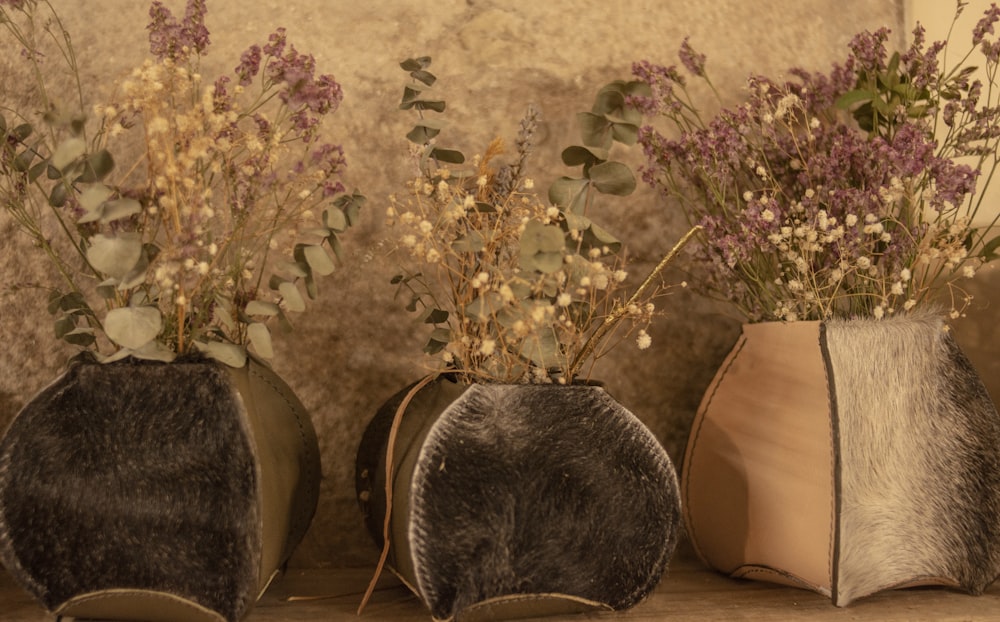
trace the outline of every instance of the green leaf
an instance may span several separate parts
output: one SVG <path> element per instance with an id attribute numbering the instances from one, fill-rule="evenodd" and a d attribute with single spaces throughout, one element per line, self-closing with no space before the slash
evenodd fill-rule
<path id="1" fill-rule="evenodd" d="M 18 142 L 22 142 L 32 134 L 34 128 L 28 123 L 24 123 L 15 127 L 10 133 Z"/>
<path id="2" fill-rule="evenodd" d="M 111 341 L 123 347 L 131 349 L 137 349 L 156 339 L 162 328 L 162 317 L 158 308 L 145 306 L 143 307 L 128 307 L 112 309 L 106 316 L 103 324 L 105 333 Z"/>
<path id="3" fill-rule="evenodd" d="M 318 245 L 305 245 L 302 251 L 305 259 L 312 271 L 319 275 L 324 276 L 331 274 L 336 269 L 335 265 L 323 247 Z"/>
<path id="4" fill-rule="evenodd" d="M 245 349 L 238 345 L 230 343 L 213 341 L 207 342 L 196 342 L 195 345 L 201 352 L 218 361 L 231 367 L 240 368 L 246 364 L 247 355 Z"/>
<path id="5" fill-rule="evenodd" d="M 298 312 L 304 311 L 306 307 L 305 302 L 300 292 L 294 283 L 286 281 L 279 285 L 278 290 L 285 302 L 287 310 Z"/>
<path id="6" fill-rule="evenodd" d="M 34 150 L 30 149 L 26 149 L 14 158 L 11 165 L 14 170 L 18 172 L 23 172 L 28 171 L 31 166 L 31 163 L 35 156 Z"/>
<path id="7" fill-rule="evenodd" d="M 54 325 L 54 331 L 56 339 L 62 339 L 67 334 L 76 329 L 76 319 L 72 316 L 65 315 L 55 320 Z"/>
<path id="8" fill-rule="evenodd" d="M 348 227 L 347 218 L 343 210 L 336 206 L 325 209 L 323 216 L 323 222 L 326 227 L 338 233 L 346 231 Z"/>
<path id="9" fill-rule="evenodd" d="M 69 332 L 62 336 L 62 339 L 68 343 L 83 347 L 88 347 L 96 341 L 96 338 L 92 329 L 84 327 L 79 327 Z"/>
<path id="10" fill-rule="evenodd" d="M 522 269 L 531 270 L 547 274 L 557 271 L 563 264 L 563 251 L 565 247 L 565 238 L 562 229 L 554 225 L 547 225 L 535 220 L 530 220 L 526 225 L 520 241 L 520 264 Z"/>
<path id="11" fill-rule="evenodd" d="M 421 119 L 415 126 L 406 136 L 412 142 L 422 145 L 427 143 L 432 139 L 437 136 L 447 123 L 440 120 L 432 119 Z"/>
<path id="12" fill-rule="evenodd" d="M 421 56 L 423 57 L 409 58 L 400 63 L 400 67 L 405 71 L 410 72 L 423 70 L 430 65 L 432 60 L 430 56 Z"/>
<path id="13" fill-rule="evenodd" d="M 48 200 L 49 205 L 53 207 L 61 207 L 65 204 L 68 197 L 67 184 L 59 182 L 54 185 L 49 195 Z"/>
<path id="14" fill-rule="evenodd" d="M 450 331 L 446 328 L 437 328 L 432 332 L 427 344 L 424 346 L 423 351 L 428 354 L 433 355 L 438 353 L 444 349 L 450 341 L 451 336 Z"/>
<path id="15" fill-rule="evenodd" d="M 446 322 L 448 320 L 449 312 L 441 309 L 434 308 L 430 309 L 423 321 L 429 324 L 438 324 Z"/>
<path id="16" fill-rule="evenodd" d="M 561 155 L 563 163 L 569 166 L 576 166 L 580 165 L 589 166 L 605 160 L 609 157 L 609 152 L 607 148 L 598 147 L 578 146 L 574 145 L 564 149 Z"/>
<path id="17" fill-rule="evenodd" d="M 550 186 L 548 194 L 549 201 L 554 205 L 559 207 L 567 212 L 582 213 L 586 200 L 586 190 L 590 183 L 588 179 L 571 178 L 564 176 L 557 180 Z"/>
<path id="18" fill-rule="evenodd" d="M 105 148 L 95 153 L 91 154 L 85 159 L 84 164 L 83 171 L 76 181 L 86 183 L 96 182 L 106 177 L 114 169 L 114 161 L 112 155 Z"/>
<path id="19" fill-rule="evenodd" d="M 559 367 L 561 363 L 561 353 L 558 340 L 551 327 L 540 331 L 536 334 L 527 338 L 520 344 L 520 355 L 532 361 L 536 365 L 544 369 Z"/>
<path id="20" fill-rule="evenodd" d="M 76 160 L 86 152 L 86 144 L 83 139 L 74 137 L 64 140 L 57 146 L 50 159 L 51 165 L 58 170 L 63 171 Z"/>
<path id="21" fill-rule="evenodd" d="M 602 114 L 596 114 L 588 112 L 582 112 L 577 115 L 578 122 L 580 126 L 582 140 L 585 145 L 602 149 L 610 149 L 612 145 L 611 124 Z M 564 163 L 566 158 L 566 153 L 564 150 Z M 576 164 L 567 163 L 568 165 L 572 166 Z"/>
<path id="22" fill-rule="evenodd" d="M 274 316 L 279 314 L 280 310 L 279 306 L 273 303 L 259 300 L 251 300 L 246 306 L 245 313 L 252 316 L 255 315 Z"/>
<path id="23" fill-rule="evenodd" d="M 101 223 L 106 223 L 123 218 L 125 218 L 141 212 L 142 208 L 140 202 L 134 199 L 128 198 L 120 198 L 105 203 L 102 210 Z"/>
<path id="24" fill-rule="evenodd" d="M 869 102 L 877 97 L 876 93 L 867 89 L 856 89 L 845 93 L 835 100 L 835 107 L 842 109 L 848 109 L 854 105 L 863 102 Z"/>
<path id="25" fill-rule="evenodd" d="M 589 171 L 589 177 L 597 190 L 603 193 L 618 196 L 626 196 L 632 193 L 636 187 L 636 180 L 630 168 L 626 165 L 620 162 L 609 161 L 594 165 Z"/>
<path id="26" fill-rule="evenodd" d="M 111 197 L 114 191 L 110 188 L 102 184 L 94 184 L 86 188 L 80 195 L 78 200 L 82 208 L 88 213 L 84 218 L 88 217 L 90 212 L 97 210 L 99 206 Z M 82 218 L 77 222 L 88 222 Z"/>
<path id="27" fill-rule="evenodd" d="M 984 244 L 982 249 L 979 254 L 984 262 L 989 262 L 1000 258 L 996 250 L 1000 247 L 1000 234 Z"/>
<path id="28" fill-rule="evenodd" d="M 613 139 L 627 146 L 635 145 L 638 141 L 639 133 L 639 125 L 630 123 L 614 123 L 612 126 L 612 135 Z"/>
<path id="29" fill-rule="evenodd" d="M 367 200 L 365 196 L 355 190 L 351 195 L 341 195 L 334 203 L 346 216 L 349 227 L 358 224 L 360 212 Z"/>
<path id="30" fill-rule="evenodd" d="M 455 150 L 443 149 L 435 147 L 430 152 L 430 157 L 439 161 L 454 164 L 461 164 L 465 162 L 465 156 L 459 151 Z"/>
<path id="31" fill-rule="evenodd" d="M 86 253 L 87 258 L 91 265 L 100 272 L 120 280 L 132 271 L 142 257 L 143 244 L 139 234 L 134 232 L 126 232 L 113 236 L 98 234 L 91 238 L 91 244 Z"/>
<path id="32" fill-rule="evenodd" d="M 36 164 L 29 170 L 28 175 L 28 180 L 32 183 L 36 181 L 47 170 L 49 165 L 47 160 L 42 160 Z"/>
<path id="33" fill-rule="evenodd" d="M 263 323 L 256 322 L 251 324 L 247 327 L 247 333 L 250 343 L 258 355 L 265 359 L 272 359 L 274 355 L 270 331 Z"/>

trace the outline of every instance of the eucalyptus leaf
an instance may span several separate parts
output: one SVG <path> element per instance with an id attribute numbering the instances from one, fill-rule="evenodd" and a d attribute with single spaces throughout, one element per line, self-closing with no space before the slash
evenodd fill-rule
<path id="1" fill-rule="evenodd" d="M 35 156 L 35 152 L 31 149 L 26 149 L 15 157 L 11 165 L 14 170 L 18 172 L 23 172 L 28 171 Z"/>
<path id="2" fill-rule="evenodd" d="M 162 328 L 162 315 L 156 307 L 142 306 L 144 307 L 127 307 L 112 309 L 106 316 L 103 324 L 105 333 L 111 341 L 123 347 L 135 350 L 155 340 Z"/>
<path id="3" fill-rule="evenodd" d="M 84 140 L 80 138 L 73 137 L 65 140 L 58 144 L 50 159 L 50 164 L 58 170 L 63 171 L 76 160 L 86 152 L 86 144 Z"/>
<path id="4" fill-rule="evenodd" d="M 22 142 L 30 136 L 33 132 L 33 127 L 28 123 L 24 123 L 15 127 L 10 133 L 17 141 Z"/>
<path id="5" fill-rule="evenodd" d="M 114 191 L 106 185 L 100 184 L 94 184 L 87 187 L 79 196 L 78 200 L 82 208 L 87 212 L 92 212 L 96 210 L 113 195 Z M 87 222 L 81 218 L 78 222 Z"/>
<path id="6" fill-rule="evenodd" d="M 520 344 L 520 355 L 532 361 L 538 367 L 545 369 L 561 366 L 561 351 L 557 337 L 552 329 L 548 328 L 542 331 L 538 335 L 527 338 Z"/>
<path id="7" fill-rule="evenodd" d="M 245 313 L 252 316 L 257 315 L 270 316 L 274 316 L 278 315 L 280 311 L 280 307 L 276 304 L 269 302 L 258 300 L 251 300 L 246 306 Z"/>
<path id="8" fill-rule="evenodd" d="M 626 196 L 632 193 L 636 187 L 636 180 L 630 168 L 621 162 L 609 161 L 594 165 L 589 172 L 589 177 L 597 190 L 605 194 L 620 196 Z"/>
<path id="9" fill-rule="evenodd" d="M 567 212 L 578 213 L 582 213 L 586 200 L 586 189 L 589 185 L 590 181 L 586 179 L 572 178 L 564 176 L 555 181 L 549 188 L 548 197 L 550 202 L 554 205 L 560 207 Z"/>
<path id="10" fill-rule="evenodd" d="M 326 227 L 338 233 L 343 232 L 348 228 L 348 223 L 346 215 L 343 210 L 336 206 L 327 208 L 324 212 L 323 222 Z"/>
<path id="11" fill-rule="evenodd" d="M 120 280 L 132 271 L 141 258 L 143 245 L 139 234 L 134 232 L 126 232 L 111 236 L 103 234 L 97 234 L 91 238 L 91 244 L 86 253 L 87 259 L 95 269 L 104 274 Z"/>
<path id="12" fill-rule="evenodd" d="M 562 266 L 563 260 L 562 254 L 565 247 L 565 237 L 562 229 L 554 225 L 547 225 L 535 220 L 530 220 L 526 225 L 520 241 L 520 264 L 522 268 L 548 274 L 556 271 Z"/>
<path id="13" fill-rule="evenodd" d="M 303 253 L 306 261 L 314 273 L 324 276 L 331 274 L 335 269 L 335 265 L 323 247 L 318 245 L 306 245 L 303 249 Z"/>
<path id="14" fill-rule="evenodd" d="M 430 152 L 430 157 L 439 161 L 452 164 L 461 164 L 465 162 L 465 156 L 460 151 L 447 149 L 443 149 L 435 147 Z"/>
<path id="15" fill-rule="evenodd" d="M 265 359 L 272 359 L 274 354 L 270 331 L 263 323 L 256 322 L 251 324 L 247 328 L 247 334 L 256 354 Z"/>
<path id="16" fill-rule="evenodd" d="M 96 337 L 92 329 L 84 327 L 79 327 L 63 335 L 61 338 L 68 343 L 83 347 L 88 347 L 96 342 Z"/>
<path id="17" fill-rule="evenodd" d="M 596 114 L 588 112 L 584 112 L 577 115 L 578 122 L 580 126 L 581 134 L 584 145 L 605 149 L 610 149 L 612 145 L 611 124 L 603 115 Z M 563 160 L 566 161 L 566 155 L 564 150 Z M 566 163 L 571 166 L 576 164 Z"/>
<path id="18" fill-rule="evenodd" d="M 68 197 L 67 185 L 64 183 L 55 183 L 49 195 L 48 200 L 49 205 L 53 207 L 60 207 L 64 206 Z"/>
<path id="19" fill-rule="evenodd" d="M 29 170 L 28 174 L 28 178 L 29 182 L 33 183 L 47 170 L 48 166 L 48 160 L 42 160 L 36 164 Z"/>
<path id="20" fill-rule="evenodd" d="M 142 208 L 140 202 L 131 198 L 119 198 L 106 203 L 104 207 L 104 213 L 102 221 L 104 223 L 134 215 L 141 212 Z"/>
<path id="21" fill-rule="evenodd" d="M 114 160 L 110 153 L 105 148 L 95 153 L 89 155 L 84 162 L 83 171 L 76 181 L 87 183 L 99 181 L 107 176 L 114 169 Z"/>
<path id="22" fill-rule="evenodd" d="M 157 361 L 167 363 L 172 362 L 176 357 L 176 353 L 158 341 L 152 341 L 136 349 L 122 349 L 119 354 L 130 356 L 139 359 Z"/>
<path id="23" fill-rule="evenodd" d="M 196 342 L 195 345 L 201 352 L 218 361 L 231 367 L 240 368 L 246 364 L 247 356 L 245 349 L 241 346 L 229 343 L 214 341 Z"/>
<path id="24" fill-rule="evenodd" d="M 575 145 L 565 148 L 561 154 L 562 162 L 568 166 L 576 166 L 580 165 L 589 166 L 605 160 L 609 157 L 609 152 L 607 148 L 596 146 L 581 146 Z"/>
<path id="25" fill-rule="evenodd" d="M 431 64 L 431 57 L 427 56 L 421 56 L 423 57 L 409 58 L 400 63 L 401 68 L 406 71 L 416 71 L 424 69 Z"/>
<path id="26" fill-rule="evenodd" d="M 299 290 L 293 282 L 285 281 L 279 285 L 278 290 L 285 302 L 286 306 L 290 311 L 299 312 L 304 311 L 306 307 L 305 302 Z"/>

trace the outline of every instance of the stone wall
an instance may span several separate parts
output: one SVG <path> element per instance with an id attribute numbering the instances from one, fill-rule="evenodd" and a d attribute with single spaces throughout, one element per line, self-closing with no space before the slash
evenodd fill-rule
<path id="1" fill-rule="evenodd" d="M 557 158 L 562 148 L 576 141 L 575 113 L 587 109 L 596 90 L 610 80 L 627 77 L 631 62 L 644 58 L 669 65 L 685 35 L 708 59 L 714 80 L 728 104 L 741 98 L 744 76 L 752 71 L 774 74 L 794 65 L 821 70 L 842 57 L 854 32 L 887 25 L 900 32 L 902 0 L 788 0 L 692 2 L 673 0 L 515 0 L 360 1 L 332 0 L 209 0 L 208 24 L 213 37 L 205 75 L 231 70 L 243 49 L 282 25 L 297 48 L 315 55 L 319 71 L 336 75 L 347 96 L 336 116 L 338 133 L 349 160 L 348 182 L 370 197 L 363 224 L 346 238 L 347 265 L 320 283 L 321 299 L 295 321 L 295 332 L 280 336 L 275 367 L 294 388 L 312 414 L 320 436 L 325 476 L 317 519 L 293 563 L 304 566 L 371 564 L 377 554 L 362 530 L 353 492 L 353 456 L 365 423 L 384 399 L 422 374 L 423 329 L 393 301 L 392 266 L 383 258 L 381 222 L 386 196 L 411 177 L 404 134 L 413 118 L 397 109 L 404 76 L 397 63 L 410 56 L 430 55 L 449 108 L 449 142 L 469 154 L 481 151 L 493 136 L 513 137 L 527 104 L 539 105 L 545 119 L 534 165 L 540 185 L 566 172 Z M 739 323 L 733 316 L 683 290 L 665 299 L 667 314 L 652 328 L 653 348 L 642 353 L 626 346 L 600 363 L 596 374 L 616 397 L 647 423 L 677 461 L 701 393 L 737 335 Z M 43 258 L 20 237 L 6 215 L 0 214 L 0 423 L 4 428 L 20 406 L 55 375 L 70 352 L 54 342 L 42 295 L 32 290 L 10 291 L 13 285 L 48 280 Z M 133 0 L 103 0 L 99 3 L 54 0 L 79 47 L 86 86 L 108 83 L 140 61 L 146 48 L 147 4 Z M 642 188 L 631 198 L 602 207 L 602 220 L 629 244 L 637 273 L 651 266 L 683 232 L 682 219 L 668 211 L 649 188 Z M 997 374 L 995 310 L 984 309 L 968 335 L 974 335 L 978 363 Z M 7 46 L 0 57 L 2 102 L 21 99 L 16 79 L 16 51 Z M 996 277 L 982 289 L 996 300 Z M 166 1 L 175 14 L 184 12 L 181 0 Z"/>

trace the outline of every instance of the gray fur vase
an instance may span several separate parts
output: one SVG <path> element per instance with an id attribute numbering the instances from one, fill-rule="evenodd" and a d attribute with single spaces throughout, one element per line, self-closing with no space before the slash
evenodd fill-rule
<path id="1" fill-rule="evenodd" d="M 881 590 L 922 585 L 948 586 L 979 595 L 1000 575 L 1000 417 L 981 380 L 937 315 L 871 320 L 749 324 L 708 389 L 692 427 L 684 460 L 682 484 L 686 527 L 697 552 L 709 566 L 736 577 L 772 581 L 818 591 L 839 607 Z"/>
<path id="2" fill-rule="evenodd" d="M 423 600 L 435 620 L 484 620 L 597 610 L 618 610 L 634 606 L 656 587 L 676 546 L 680 527 L 679 489 L 674 468 L 665 451 L 643 424 L 598 386 L 458 384 L 442 376 L 417 392 L 403 413 L 393 455 L 393 501 L 390 516 L 390 568 Z M 368 427 L 358 450 L 357 488 L 366 523 L 377 544 L 382 547 L 386 512 L 385 461 L 390 425 L 409 388 L 395 395 L 381 408 Z"/>
<path id="3" fill-rule="evenodd" d="M 205 622 L 235 622 L 245 616 L 302 539 L 316 509 L 320 476 L 318 444 L 311 422 L 295 395 L 270 369 L 252 360 L 239 370 L 199 358 L 166 364 L 128 360 L 102 365 L 78 356 L 66 372 L 23 407 L 0 443 L 0 559 L 16 580 L 57 616 L 96 619 Z"/>

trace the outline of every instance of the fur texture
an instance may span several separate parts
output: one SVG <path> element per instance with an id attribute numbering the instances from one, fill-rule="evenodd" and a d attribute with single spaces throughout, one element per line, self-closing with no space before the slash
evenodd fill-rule
<path id="1" fill-rule="evenodd" d="M 973 593 L 981 593 L 1000 573 L 1000 418 L 978 375 L 937 318 L 899 319 L 878 321 L 829 322 L 826 337 L 839 424 L 841 459 L 841 546 L 835 600 L 838 605 L 888 587 L 923 580 L 959 586 Z"/>
<path id="2" fill-rule="evenodd" d="M 242 617 L 256 598 L 260 543 L 255 463 L 236 397 L 223 368 L 207 362 L 160 364 L 129 361 L 106 365 L 78 362 L 22 409 L 0 445 L 0 555 L 11 573 L 50 610 L 77 594 L 113 588 L 131 588 L 168 592 L 192 600 L 234 621 Z"/>
<path id="3" fill-rule="evenodd" d="M 466 607 L 497 596 L 554 593 L 572 595 L 621 609 L 634 605 L 656 586 L 676 545 L 679 531 L 680 505 L 676 474 L 668 456 L 647 428 L 602 389 L 594 386 L 474 385 L 442 413 L 431 429 L 421 449 L 411 488 L 410 542 L 419 593 L 436 619 L 449 619 Z"/>

